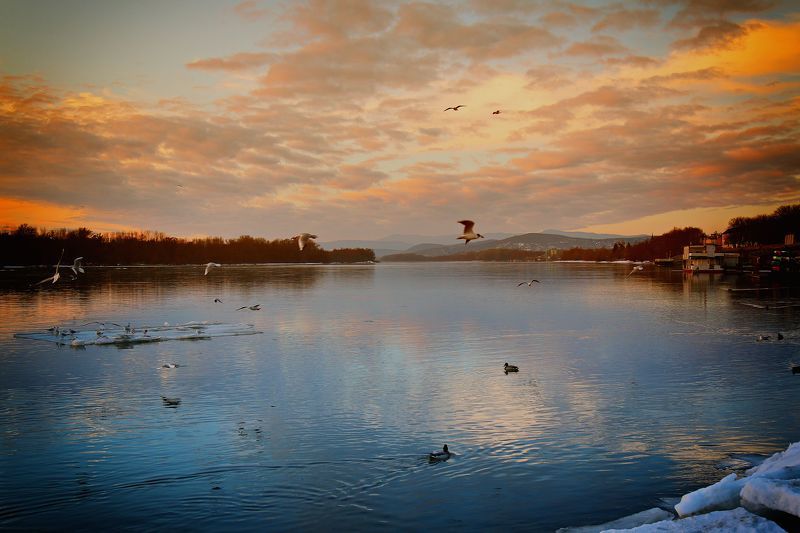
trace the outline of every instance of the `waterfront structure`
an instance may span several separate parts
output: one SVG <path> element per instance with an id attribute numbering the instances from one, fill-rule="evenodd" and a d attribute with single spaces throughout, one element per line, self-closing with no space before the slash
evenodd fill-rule
<path id="1" fill-rule="evenodd" d="M 683 270 L 687 272 L 710 273 L 722 273 L 726 269 L 732 269 L 738 267 L 739 257 L 739 252 L 717 251 L 717 244 L 707 243 L 706 244 L 685 246 L 683 253 Z"/>

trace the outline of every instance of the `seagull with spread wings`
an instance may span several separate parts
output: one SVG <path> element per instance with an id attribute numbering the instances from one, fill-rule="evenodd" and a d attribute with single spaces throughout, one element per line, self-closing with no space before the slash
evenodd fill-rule
<path id="1" fill-rule="evenodd" d="M 308 233 L 301 233 L 301 234 L 294 236 L 298 241 L 299 250 L 302 251 L 311 239 L 316 239 L 317 235 L 312 234 Z"/>
<path id="2" fill-rule="evenodd" d="M 61 261 L 63 258 L 64 253 L 64 249 L 62 247 L 62 252 L 60 257 L 56 266 L 54 275 L 38 282 L 33 285 L 38 285 L 50 281 L 52 281 L 53 284 L 57 282 L 60 277 L 59 269 Z"/>
<path id="3" fill-rule="evenodd" d="M 84 257 L 78 257 L 76 258 L 75 258 L 72 266 L 70 267 L 76 276 L 80 273 L 85 273 L 85 271 L 82 266 L 83 258 Z"/>
<path id="4" fill-rule="evenodd" d="M 456 238 L 465 240 L 465 246 L 470 240 L 474 240 L 480 238 L 484 238 L 482 234 L 475 233 L 474 228 L 475 223 L 470 220 L 462 220 L 457 223 L 464 225 L 464 230 L 462 235 Z"/>
<path id="5" fill-rule="evenodd" d="M 645 268 L 641 265 L 635 265 L 632 270 L 628 273 L 626 277 L 627 277 L 634 273 L 638 271 L 643 271 L 644 269 Z"/>
<path id="6" fill-rule="evenodd" d="M 460 107 L 464 107 L 466 106 L 462 104 L 455 106 L 446 108 L 444 111 L 451 110 L 458 111 Z"/>

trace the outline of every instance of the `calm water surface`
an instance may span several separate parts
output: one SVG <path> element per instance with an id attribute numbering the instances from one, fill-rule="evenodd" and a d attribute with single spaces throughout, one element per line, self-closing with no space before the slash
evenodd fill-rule
<path id="1" fill-rule="evenodd" d="M 202 267 L 89 269 L 81 279 L 30 289 L 27 284 L 50 275 L 50 269 L 0 270 L 0 529 L 226 530 L 506 530 L 549 531 L 559 527 L 603 522 L 645 509 L 723 477 L 731 454 L 771 454 L 800 439 L 800 376 L 792 376 L 788 365 L 800 357 L 800 290 L 728 291 L 755 287 L 750 280 L 649 270 L 627 277 L 629 265 L 440 263 L 343 266 L 225 266 L 204 277 Z M 202 320 L 253 324 L 264 334 L 125 347 L 95 346 L 78 349 L 12 337 L 14 332 L 93 320 L 146 325 Z M 445 463 L 429 464 L 424 455 L 446 443 L 457 455 Z M 519 374 L 503 374 L 505 361 L 520 366 Z M 234 311 L 239 306 L 261 303 L 262 311 Z M 534 277 L 542 281 L 530 288 L 516 284 Z M 165 405 L 161 396 L 180 399 L 179 405 Z M 160 369 L 166 361 L 181 364 L 174 370 Z"/>

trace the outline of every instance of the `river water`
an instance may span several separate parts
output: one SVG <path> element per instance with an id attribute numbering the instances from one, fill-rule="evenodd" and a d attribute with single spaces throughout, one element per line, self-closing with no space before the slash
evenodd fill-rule
<path id="1" fill-rule="evenodd" d="M 629 276 L 631 265 L 564 263 L 435 263 L 322 266 L 224 266 L 203 277 L 203 267 L 87 268 L 86 275 L 32 288 L 28 284 L 51 274 L 50 269 L 2 269 L 0 279 L 0 529 L 213 530 L 456 530 L 551 531 L 560 527 L 599 523 L 637 512 L 717 480 L 741 464 L 738 454 L 771 454 L 800 439 L 800 377 L 789 370 L 800 356 L 800 290 L 760 286 L 745 278 L 682 274 L 648 267 Z M 195 321 L 253 324 L 261 334 L 135 345 L 72 347 L 13 337 L 13 333 L 94 321 L 147 326 Z M 455 456 L 431 465 L 425 455 L 446 443 Z M 519 373 L 503 373 L 504 361 L 519 366 Z M 261 311 L 235 309 L 258 303 Z M 535 277 L 540 283 L 516 286 Z"/>

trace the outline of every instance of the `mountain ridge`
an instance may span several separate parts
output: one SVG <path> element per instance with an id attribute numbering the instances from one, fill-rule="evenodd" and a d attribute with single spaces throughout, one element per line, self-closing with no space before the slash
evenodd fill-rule
<path id="1" fill-rule="evenodd" d="M 521 234 L 499 233 L 487 233 L 484 239 L 472 241 L 466 248 L 462 242 L 455 242 L 458 234 L 440 235 L 392 234 L 379 239 L 364 240 L 350 239 L 322 242 L 318 244 L 326 249 L 337 248 L 368 248 L 373 249 L 377 257 L 403 252 L 432 256 L 459 253 L 464 251 L 489 249 L 493 247 L 538 250 L 553 248 L 561 249 L 575 247 L 595 248 L 612 247 L 615 242 L 639 242 L 650 236 L 644 235 L 629 235 L 599 234 L 584 232 L 571 232 L 559 230 L 547 230 L 543 232 L 533 232 Z"/>
<path id="2" fill-rule="evenodd" d="M 460 244 L 445 245 L 433 243 L 424 243 L 416 245 L 404 251 L 430 257 L 444 256 L 469 251 L 477 251 L 489 249 L 513 249 L 531 251 L 545 251 L 552 249 L 587 248 L 591 249 L 602 248 L 611 248 L 615 243 L 620 242 L 635 244 L 649 238 L 645 236 L 604 238 L 598 239 L 580 238 L 554 234 L 534 233 L 528 233 L 510 237 L 505 239 L 483 239 L 471 241 L 468 245 Z"/>

